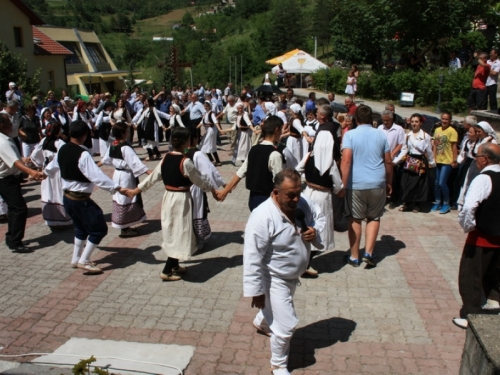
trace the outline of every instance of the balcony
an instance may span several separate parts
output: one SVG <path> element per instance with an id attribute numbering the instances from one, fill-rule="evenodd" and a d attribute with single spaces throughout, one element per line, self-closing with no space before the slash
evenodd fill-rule
<path id="1" fill-rule="evenodd" d="M 89 71 L 88 66 L 85 64 L 66 64 L 66 72 L 67 74 L 80 73 L 85 73 Z"/>
<path id="2" fill-rule="evenodd" d="M 97 71 L 97 72 L 110 71 L 111 69 L 111 67 L 109 63 L 105 62 L 103 63 L 95 63 L 95 64 Z"/>

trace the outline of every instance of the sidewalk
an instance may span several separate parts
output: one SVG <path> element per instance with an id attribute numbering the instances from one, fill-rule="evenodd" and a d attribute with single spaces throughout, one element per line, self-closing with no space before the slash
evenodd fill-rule
<path id="1" fill-rule="evenodd" d="M 417 113 L 424 115 L 438 117 L 438 119 L 440 115 L 430 111 L 424 110 L 422 108 L 412 107 L 403 107 L 395 104 L 395 110 L 397 114 L 404 118 L 410 117 L 412 114 Z M 385 102 L 374 101 L 361 98 L 356 98 L 356 103 L 362 103 L 371 107 L 373 111 L 381 113 L 385 108 Z M 314 89 L 294 89 L 294 93 L 307 98 L 310 92 L 316 92 L 316 98 L 327 97 L 327 93 L 323 91 Z M 344 104 L 344 102 L 346 95 L 340 94 L 335 93 L 335 101 L 340 104 Z M 463 121 L 463 116 L 453 115 L 453 120 L 459 121 Z"/>
<path id="2" fill-rule="evenodd" d="M 52 352 L 73 337 L 163 344 L 194 345 L 196 349 L 185 375 L 235 374 L 269 374 L 270 347 L 268 338 L 255 332 L 251 322 L 257 310 L 250 308 L 250 299 L 242 297 L 242 268 L 243 232 L 249 213 L 247 206 L 248 193 L 243 180 L 225 202 L 219 203 L 209 197 L 212 237 L 206 247 L 185 264 L 190 268 L 184 281 L 162 282 L 159 277 L 166 254 L 161 250 L 160 206 L 164 188 L 160 182 L 142 196 L 149 221 L 140 227 L 143 236 L 126 239 L 118 238 L 119 230 L 111 228 L 95 255 L 95 261 L 105 270 L 102 275 L 88 276 L 70 267 L 73 231 L 51 232 L 42 220 L 40 208 L 40 184 L 34 182 L 23 185 L 23 190 L 30 210 L 25 238 L 36 251 L 29 254 L 12 254 L 3 243 L 7 224 L 0 224 L 2 261 L 0 307 L 0 354 L 19 354 L 35 352 Z M 342 374 L 458 374 L 466 332 L 452 325 L 451 319 L 459 314 L 460 302 L 457 287 L 458 266 L 465 237 L 456 221 L 456 210 L 446 215 L 431 213 L 404 213 L 390 209 L 384 215 L 375 251 L 379 261 L 376 269 L 346 267 L 343 254 L 349 249 L 347 233 L 336 233 L 336 250 L 315 258 L 312 265 L 321 272 L 317 279 L 302 278 L 296 294 L 295 303 L 300 323 L 292 341 L 290 363 L 292 375 L 307 374 L 321 375 Z M 110 221 L 111 195 L 98 189 L 93 195 Z M 237 169 L 229 163 L 225 144 L 219 153 L 225 163 L 220 170 L 227 183 Z M 57 374 L 48 367 L 36 374 Z M 3 374 L 22 374 L 22 367 Z M 146 157 L 144 149 L 137 148 L 141 158 Z M 103 171 L 111 176 L 112 169 L 104 166 Z M 157 162 L 148 162 L 152 170 Z M 9 361 L 22 359 L 0 358 Z"/>

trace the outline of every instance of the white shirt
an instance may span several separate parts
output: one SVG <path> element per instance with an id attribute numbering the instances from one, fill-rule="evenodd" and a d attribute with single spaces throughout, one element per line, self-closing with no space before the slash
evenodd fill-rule
<path id="1" fill-rule="evenodd" d="M 387 138 L 391 152 L 398 146 L 404 144 L 405 140 L 405 132 L 403 128 L 399 125 L 395 124 L 392 124 L 391 128 L 387 129 L 384 124 L 383 124 L 378 127 L 378 130 L 383 131 L 385 134 Z"/>
<path id="2" fill-rule="evenodd" d="M 475 229 L 476 223 L 475 213 L 480 203 L 487 199 L 492 192 L 492 185 L 491 178 L 483 173 L 487 171 L 500 172 L 500 165 L 489 165 L 482 170 L 480 174 L 473 179 L 470 185 L 466 195 L 464 204 L 458 216 L 458 220 L 465 233 L 467 233 Z"/>
<path id="3" fill-rule="evenodd" d="M 78 162 L 78 167 L 84 176 L 92 182 L 88 183 L 68 180 L 61 178 L 63 191 L 65 190 L 91 194 L 93 191 L 96 185 L 102 189 L 114 193 L 121 187 L 119 185 L 114 183 L 109 177 L 105 175 L 95 163 L 90 153 L 88 152 L 83 152 Z M 51 161 L 45 168 L 44 172 L 47 176 L 52 177 L 61 169 L 58 163 L 58 155 Z M 88 150 L 85 146 L 80 145 L 84 150 Z"/>
<path id="4" fill-rule="evenodd" d="M 109 154 L 111 148 L 108 149 L 105 155 L 102 160 L 103 164 L 113 165 L 117 169 L 131 171 L 136 178 L 140 176 L 148 171 L 148 166 L 144 165 L 135 152 L 132 147 L 128 146 L 123 146 L 121 149 L 123 159 L 119 159 L 110 157 Z"/>
<path id="5" fill-rule="evenodd" d="M 287 280 L 298 279 L 306 270 L 309 260 L 311 248 L 311 244 L 302 239 L 300 225 L 291 222 L 279 208 L 271 197 L 254 209 L 249 218 L 245 230 L 244 250 L 243 259 L 243 288 L 245 297 L 251 297 L 265 294 L 263 279 L 272 276 Z M 325 217 L 317 205 L 302 195 L 297 206 L 305 212 L 305 223 L 315 229 L 319 233 L 323 230 L 326 223 Z M 317 234 L 317 241 L 321 241 Z"/>
<path id="6" fill-rule="evenodd" d="M 268 167 L 269 171 L 273 174 L 273 180 L 277 173 L 283 170 L 283 161 L 282 156 L 279 151 L 274 151 L 269 155 Z M 247 172 L 248 166 L 248 158 L 246 158 L 244 162 L 235 174 L 241 179 L 245 177 Z M 264 140 L 260 143 L 263 145 L 270 145 L 274 146 L 272 142 Z"/>
<path id="7" fill-rule="evenodd" d="M 0 179 L 13 175 L 19 174 L 21 172 L 14 165 L 15 161 L 21 160 L 21 156 L 17 148 L 12 139 L 8 136 L 0 132 Z"/>
<path id="8" fill-rule="evenodd" d="M 435 161 L 431 141 L 431 137 L 422 130 L 421 129 L 418 133 L 414 133 L 411 131 L 405 136 L 406 140 L 403 144 L 401 152 L 397 155 L 393 161 L 396 164 L 400 162 L 403 157 L 409 154 L 414 155 L 421 155 L 425 154 L 430 166 L 435 166 Z"/>
<path id="9" fill-rule="evenodd" d="M 329 173 L 332 179 L 333 183 L 333 194 L 337 194 L 344 188 L 340 174 L 337 165 L 335 161 L 333 161 Z M 306 154 L 297 166 L 296 169 L 302 175 L 305 171 L 305 167 L 309 157 L 314 155 L 314 150 Z"/>
<path id="10" fill-rule="evenodd" d="M 185 126 L 182 121 L 182 119 L 180 115 L 178 114 L 174 114 L 176 115 L 170 115 L 169 124 L 167 128 L 173 128 L 176 122 L 179 126 L 184 128 Z"/>
<path id="11" fill-rule="evenodd" d="M 500 72 L 500 60 L 496 59 L 495 61 L 488 60 L 487 63 L 491 66 L 490 71 Z M 486 83 L 486 86 L 490 86 L 493 85 L 498 84 L 498 74 L 493 76 L 492 75 L 488 75 Z"/>
<path id="12" fill-rule="evenodd" d="M 236 105 L 236 104 L 232 106 L 229 104 L 227 104 L 223 111 L 223 112 L 227 117 L 227 121 L 231 124 L 235 124 L 238 115 L 238 111 Z"/>

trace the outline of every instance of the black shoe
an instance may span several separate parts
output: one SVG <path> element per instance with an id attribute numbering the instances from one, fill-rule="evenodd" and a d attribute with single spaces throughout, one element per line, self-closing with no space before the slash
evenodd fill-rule
<path id="1" fill-rule="evenodd" d="M 9 249 L 14 253 L 27 253 L 32 252 L 32 250 L 28 248 L 21 244 L 22 245 L 14 246 L 9 246 Z"/>
<path id="2" fill-rule="evenodd" d="M 365 252 L 362 258 L 362 261 L 366 263 L 371 266 L 375 266 L 376 265 L 375 260 L 374 262 L 375 257 Z"/>
<path id="3" fill-rule="evenodd" d="M 395 209 L 397 206 L 398 205 L 394 202 L 391 202 L 389 205 L 389 209 Z"/>
<path id="4" fill-rule="evenodd" d="M 360 261 L 359 259 L 354 259 L 356 260 L 351 259 L 349 255 L 347 258 L 347 264 L 348 264 L 354 267 L 359 267 L 361 262 Z"/>

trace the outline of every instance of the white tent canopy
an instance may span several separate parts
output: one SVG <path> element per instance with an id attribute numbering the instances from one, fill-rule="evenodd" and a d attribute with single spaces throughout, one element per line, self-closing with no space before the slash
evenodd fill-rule
<path id="1" fill-rule="evenodd" d="M 282 62 L 283 68 L 289 73 L 312 73 L 318 70 L 328 68 L 328 66 L 305 52 L 299 51 L 287 59 Z M 278 64 L 272 70 L 272 74 L 276 74 L 278 69 Z"/>

